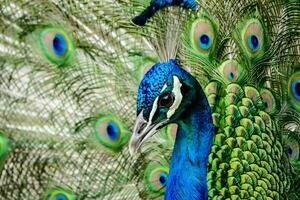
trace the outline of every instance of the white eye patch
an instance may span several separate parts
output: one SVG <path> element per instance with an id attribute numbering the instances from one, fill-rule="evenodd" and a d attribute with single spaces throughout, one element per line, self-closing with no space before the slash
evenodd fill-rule
<path id="1" fill-rule="evenodd" d="M 174 101 L 172 105 L 169 109 L 167 113 L 167 118 L 169 119 L 176 111 L 180 104 L 182 100 L 181 87 L 182 85 L 179 80 L 177 76 L 173 76 L 173 88 L 172 92 L 174 95 L 175 100 Z M 157 103 L 159 98 L 158 96 L 154 101 L 151 112 L 150 111 L 149 121 L 150 123 L 148 124 L 151 124 L 153 117 L 158 107 Z M 161 92 L 162 93 L 167 87 L 167 85 L 165 84 L 162 89 Z"/>
<path id="2" fill-rule="evenodd" d="M 151 112 L 150 111 L 149 121 L 150 123 L 149 124 L 153 123 L 152 122 L 153 117 L 156 111 L 158 106 L 157 105 L 157 104 L 159 97 L 156 97 L 156 99 L 154 101 Z M 167 85 L 165 84 L 162 89 L 161 92 L 165 90 L 167 87 Z"/>
<path id="3" fill-rule="evenodd" d="M 181 87 L 182 85 L 179 80 L 177 76 L 173 76 L 173 88 L 172 93 L 174 94 L 175 98 L 173 105 L 170 107 L 168 112 L 167 113 L 167 118 L 169 119 L 175 112 L 180 105 L 180 104 L 182 100 Z"/>

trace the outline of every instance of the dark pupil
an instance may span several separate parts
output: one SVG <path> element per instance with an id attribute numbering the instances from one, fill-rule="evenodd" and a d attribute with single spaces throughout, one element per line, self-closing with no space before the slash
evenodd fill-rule
<path id="1" fill-rule="evenodd" d="M 230 72 L 229 75 L 232 80 L 234 77 L 234 73 L 232 72 Z"/>
<path id="2" fill-rule="evenodd" d="M 166 180 L 167 179 L 163 176 L 160 176 L 159 179 L 160 182 L 163 186 L 165 184 Z"/>
<path id="3" fill-rule="evenodd" d="M 107 133 L 110 139 L 115 140 L 117 139 L 117 133 L 115 129 L 112 125 L 108 125 L 106 129 L 107 129 Z"/>
<path id="4" fill-rule="evenodd" d="M 298 83 L 300 82 L 296 83 L 295 87 L 297 95 L 299 95 L 300 97 L 300 83 Z"/>
<path id="5" fill-rule="evenodd" d="M 201 43 L 206 44 L 206 46 L 209 42 L 209 37 L 205 34 L 201 36 L 200 39 Z"/>
<path id="6" fill-rule="evenodd" d="M 171 107 L 172 104 L 174 99 L 173 96 L 174 95 L 170 93 L 164 96 L 160 99 L 159 104 L 160 106 L 167 107 L 167 108 Z"/>
<path id="7" fill-rule="evenodd" d="M 268 108 L 268 104 L 269 103 L 265 102 L 263 104 L 265 108 Z"/>
<path id="8" fill-rule="evenodd" d="M 61 39 L 58 37 L 56 35 L 53 41 L 53 45 L 56 51 L 60 52 L 63 51 L 64 48 L 63 48 Z"/>
<path id="9" fill-rule="evenodd" d="M 65 54 L 67 49 L 67 45 L 65 40 L 63 36 L 58 34 L 54 36 L 52 44 L 53 46 L 54 53 L 59 56 L 61 56 Z"/>
<path id="10" fill-rule="evenodd" d="M 56 196 L 56 200 L 67 200 L 66 196 L 61 194 L 60 194 Z"/>
<path id="11" fill-rule="evenodd" d="M 259 44 L 258 39 L 255 35 L 252 35 L 251 38 L 251 42 L 254 48 L 257 48 Z"/>
<path id="12" fill-rule="evenodd" d="M 292 155 L 293 151 L 291 147 L 289 145 L 287 148 L 287 153 L 290 155 Z"/>

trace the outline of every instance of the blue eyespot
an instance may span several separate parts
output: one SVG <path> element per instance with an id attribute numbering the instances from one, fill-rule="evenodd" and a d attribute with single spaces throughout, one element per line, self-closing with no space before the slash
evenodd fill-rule
<path id="1" fill-rule="evenodd" d="M 147 166 L 147 167 L 144 174 L 144 179 L 145 183 L 150 191 L 156 193 L 164 193 L 166 187 L 165 187 L 167 183 L 169 169 L 166 167 L 158 163 L 152 163 Z"/>
<path id="2" fill-rule="evenodd" d="M 291 88 L 293 95 L 297 100 L 300 100 L 300 82 L 298 80 L 294 80 L 292 83 Z"/>
<path id="3" fill-rule="evenodd" d="M 299 157 L 299 144 L 296 140 L 292 139 L 290 139 L 290 140 L 286 145 L 286 152 L 290 160 L 290 161 L 294 162 L 292 161 L 298 161 Z"/>
<path id="4" fill-rule="evenodd" d="M 287 135 L 283 135 L 283 141 L 284 147 L 285 152 L 288 157 L 290 162 L 292 165 L 295 164 L 298 166 L 299 165 L 300 157 L 300 144 L 298 140 L 297 136 L 295 137 L 291 134 Z"/>
<path id="5" fill-rule="evenodd" d="M 269 106 L 268 102 L 263 102 L 263 105 L 266 110 Z"/>
<path id="6" fill-rule="evenodd" d="M 165 186 L 167 181 L 167 174 L 163 173 L 160 173 L 159 177 L 159 181 L 162 186 Z"/>
<path id="7" fill-rule="evenodd" d="M 124 128 L 124 126 L 122 122 L 115 115 L 111 114 L 106 114 L 108 115 L 103 115 L 98 118 L 95 122 L 94 127 L 94 133 L 98 142 L 102 145 L 113 151 L 120 151 L 130 138 L 130 134 L 128 130 Z"/>
<path id="8" fill-rule="evenodd" d="M 201 34 L 199 37 L 198 43 L 201 48 L 205 50 L 207 50 L 211 47 L 212 43 L 212 41 L 209 35 L 205 34 Z"/>
<path id="9" fill-rule="evenodd" d="M 238 82 L 243 75 L 243 68 L 234 60 L 227 60 L 221 64 L 220 69 L 222 75 L 225 79 L 226 81 L 233 82 Z"/>
<path id="10" fill-rule="evenodd" d="M 61 194 L 57 194 L 59 195 L 56 195 L 55 200 L 68 200 L 68 199 L 65 195 Z"/>
<path id="11" fill-rule="evenodd" d="M 259 48 L 260 46 L 259 41 L 256 35 L 252 35 L 248 36 L 247 40 L 249 48 L 253 51 L 256 52 Z"/>
<path id="12" fill-rule="evenodd" d="M 293 154 L 293 148 L 292 150 L 291 146 L 288 145 L 287 148 L 287 152 L 290 158 Z"/>
<path id="13" fill-rule="evenodd" d="M 67 50 L 67 44 L 65 38 L 60 34 L 55 34 L 54 39 L 53 37 L 52 47 L 54 52 L 57 56 L 61 56 L 65 54 Z"/>
<path id="14" fill-rule="evenodd" d="M 230 72 L 229 75 L 229 79 L 232 80 L 236 77 L 235 76 L 234 72 Z"/>
<path id="15" fill-rule="evenodd" d="M 119 134 L 119 130 L 116 124 L 112 122 L 108 122 L 107 126 L 106 130 L 107 128 L 107 133 L 109 138 L 113 141 L 116 141 L 118 138 Z"/>

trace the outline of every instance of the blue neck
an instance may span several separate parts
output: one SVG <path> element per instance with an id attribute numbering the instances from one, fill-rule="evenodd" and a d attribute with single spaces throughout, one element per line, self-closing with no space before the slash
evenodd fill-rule
<path id="1" fill-rule="evenodd" d="M 206 172 L 208 157 L 210 150 L 214 131 L 210 108 L 206 98 L 200 87 L 199 91 L 197 103 L 190 108 L 190 113 L 183 114 L 183 118 L 178 123 L 178 128 L 175 145 L 172 156 L 170 170 L 168 178 L 165 200 L 182 200 L 186 199 L 191 200 L 204 200 L 208 199 L 207 185 L 206 180 Z"/>

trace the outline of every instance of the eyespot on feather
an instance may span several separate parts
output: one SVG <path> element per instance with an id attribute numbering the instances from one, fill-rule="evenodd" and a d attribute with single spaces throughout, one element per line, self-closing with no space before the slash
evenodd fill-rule
<path id="1" fill-rule="evenodd" d="M 236 61 L 232 60 L 228 60 L 228 61 L 223 62 L 221 66 L 220 67 L 220 72 L 226 81 L 231 82 L 229 83 L 238 82 L 242 78 L 244 74 L 244 70 L 243 69 Z"/>
<path id="2" fill-rule="evenodd" d="M 251 86 L 245 86 L 244 88 L 245 96 L 250 99 L 251 99 L 255 106 L 260 107 L 262 103 L 260 95 L 256 88 Z"/>
<path id="3" fill-rule="evenodd" d="M 156 164 L 157 165 L 149 164 L 146 169 L 145 171 L 144 180 L 145 184 L 147 185 L 150 192 L 159 193 L 164 193 L 167 181 L 167 179 L 169 171 L 168 167 L 163 166 Z"/>
<path id="4" fill-rule="evenodd" d="M 42 30 L 40 34 L 40 45 L 44 54 L 52 63 L 58 64 L 60 65 L 65 63 L 69 60 L 72 55 L 74 51 L 74 49 L 72 41 L 70 37 L 64 30 L 57 28 L 47 28 L 43 30 Z"/>
<path id="5" fill-rule="evenodd" d="M 283 138 L 284 143 L 285 151 L 291 163 L 295 163 L 299 162 L 299 143 L 293 136 L 289 135 L 285 135 Z"/>
<path id="6" fill-rule="evenodd" d="M 242 32 L 242 35 L 243 43 L 248 52 L 251 56 L 255 56 L 263 52 L 265 44 L 264 37 L 264 33 L 263 28 L 259 20 L 255 19 L 250 19 L 246 24 Z"/>
<path id="7" fill-rule="evenodd" d="M 55 196 L 55 200 L 68 200 L 68 198 L 63 194 L 58 194 Z"/>
<path id="8" fill-rule="evenodd" d="M 168 138 L 169 139 L 173 141 L 175 141 L 177 133 L 178 125 L 176 124 L 171 124 L 167 126 L 167 130 Z"/>
<path id="9" fill-rule="evenodd" d="M 211 22 L 207 19 L 198 19 L 192 24 L 191 29 L 191 43 L 193 48 L 198 52 L 203 55 L 208 55 L 212 50 L 215 44 L 216 36 L 215 30 Z"/>
<path id="10" fill-rule="evenodd" d="M 108 148 L 113 151 L 118 151 L 128 142 L 129 138 L 130 137 L 128 132 L 124 127 L 122 123 L 119 119 L 112 115 L 104 115 L 106 116 L 102 116 L 96 121 L 95 126 L 95 135 L 99 142 L 104 146 Z"/>
<path id="11" fill-rule="evenodd" d="M 77 200 L 77 198 L 76 196 L 72 191 L 63 189 L 64 188 L 57 187 L 59 188 L 53 188 L 48 190 L 44 196 L 44 199 L 49 200 Z"/>
<path id="12" fill-rule="evenodd" d="M 288 87 L 288 92 L 289 98 L 291 102 L 291 104 L 295 109 L 300 110 L 300 72 L 296 72 L 290 77 Z"/>
<path id="13" fill-rule="evenodd" d="M 262 89 L 260 92 L 260 95 L 262 100 L 262 104 L 265 111 L 266 112 L 270 114 L 274 114 L 272 113 L 276 112 L 276 102 L 275 98 L 271 92 L 272 91 L 270 91 L 266 89 Z"/>

